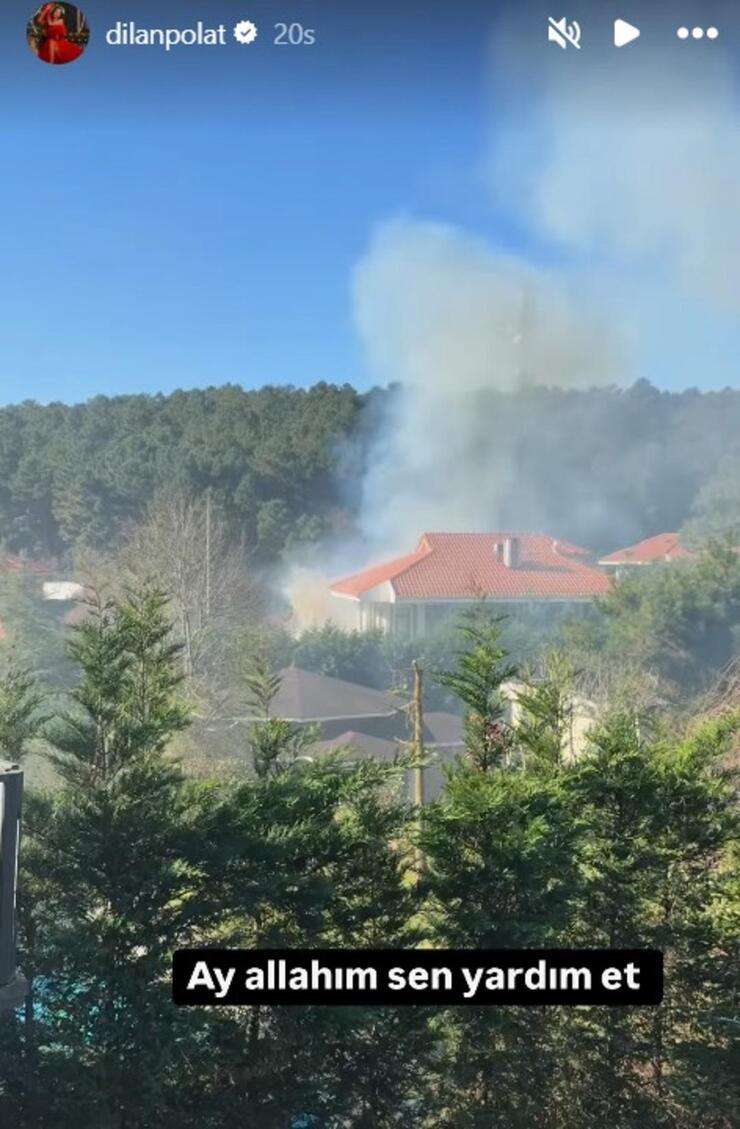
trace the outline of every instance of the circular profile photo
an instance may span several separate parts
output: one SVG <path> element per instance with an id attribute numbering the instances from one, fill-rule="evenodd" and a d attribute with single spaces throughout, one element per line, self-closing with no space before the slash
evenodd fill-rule
<path id="1" fill-rule="evenodd" d="M 68 3 L 43 3 L 27 23 L 27 37 L 30 48 L 40 60 L 53 65 L 67 64 L 79 58 L 84 52 L 89 40 L 90 32 L 86 17 L 76 6 Z"/>

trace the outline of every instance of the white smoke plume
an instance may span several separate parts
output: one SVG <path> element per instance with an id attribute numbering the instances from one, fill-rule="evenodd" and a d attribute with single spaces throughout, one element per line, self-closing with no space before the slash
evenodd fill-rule
<path id="1" fill-rule="evenodd" d="M 361 526 L 373 555 L 410 550 L 422 530 L 493 529 L 516 514 L 516 525 L 558 533 L 558 517 L 581 507 L 584 529 L 592 500 L 564 480 L 561 513 L 542 509 L 530 473 L 539 458 L 540 435 L 513 441 L 481 407 L 486 390 L 513 391 L 540 385 L 570 388 L 631 381 L 639 374 L 660 384 L 670 379 L 719 384 L 727 370 L 716 343 L 738 331 L 732 319 L 740 307 L 740 125 L 733 76 L 717 48 L 712 56 L 683 50 L 674 35 L 669 47 L 631 55 L 609 48 L 565 60 L 558 51 L 532 50 L 531 20 L 521 38 L 522 13 L 497 29 L 492 96 L 493 140 L 482 167 L 498 217 L 506 214 L 540 244 L 540 258 L 556 264 L 545 269 L 530 257 L 518 259 L 468 231 L 436 223 L 401 218 L 380 226 L 354 275 L 354 313 L 373 377 L 403 385 L 375 449 L 364 485 Z M 557 459 L 547 473 L 558 476 Z"/>
<path id="2" fill-rule="evenodd" d="M 364 486 L 362 517 L 368 543 L 378 551 L 408 551 L 424 529 L 487 530 L 499 525 L 502 499 L 526 478 L 526 458 L 535 456 L 533 449 L 514 461 L 494 423 L 481 409 L 480 394 L 491 387 L 506 392 L 538 385 L 585 386 L 616 378 L 619 372 L 616 347 L 607 344 L 608 330 L 557 278 L 495 253 L 482 242 L 457 229 L 434 224 L 398 221 L 382 227 L 356 272 L 354 292 L 357 322 L 374 372 L 403 384 L 386 430 L 379 441 Z"/>
<path id="3" fill-rule="evenodd" d="M 542 13 L 519 6 L 495 28 L 490 66 L 491 136 L 481 139 L 480 181 L 491 203 L 491 229 L 511 227 L 526 250 L 516 255 L 493 239 L 431 219 L 396 217 L 378 225 L 351 281 L 355 320 L 373 381 L 400 384 L 373 448 L 362 490 L 359 540 L 318 577 L 301 575 L 312 605 L 329 580 L 375 560 L 410 550 L 423 530 L 536 529 L 596 544 L 608 530 L 616 545 L 643 535 L 632 513 L 605 512 L 603 499 L 589 493 L 588 475 L 560 458 L 573 437 L 535 411 L 527 415 L 526 391 L 538 385 L 566 389 L 629 383 L 641 376 L 668 388 L 737 384 L 736 359 L 740 350 L 740 120 L 738 84 L 721 43 L 680 43 L 674 35 L 682 12 L 644 14 L 641 41 L 622 52 L 612 47 L 610 14 L 602 13 L 599 48 L 591 16 L 581 53 L 558 51 L 546 45 Z M 492 414 L 490 392 L 525 392 L 517 426 Z M 738 16 L 729 8 L 712 16 L 727 40 L 740 31 Z M 621 441 L 608 417 L 597 422 L 614 447 Z M 651 453 L 635 462 L 634 475 L 643 474 Z"/>

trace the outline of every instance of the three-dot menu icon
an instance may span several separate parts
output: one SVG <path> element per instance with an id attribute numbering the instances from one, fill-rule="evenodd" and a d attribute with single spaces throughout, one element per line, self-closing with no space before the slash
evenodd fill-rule
<path id="1" fill-rule="evenodd" d="M 719 31 L 716 27 L 712 26 L 705 28 L 698 26 L 691 28 L 684 26 L 677 28 L 676 35 L 681 40 L 687 40 L 692 39 L 697 41 L 706 38 L 710 40 L 716 40 L 719 36 Z"/>

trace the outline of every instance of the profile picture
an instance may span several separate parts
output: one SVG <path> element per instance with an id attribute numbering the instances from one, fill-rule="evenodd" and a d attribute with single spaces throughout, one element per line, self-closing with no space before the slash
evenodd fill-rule
<path id="1" fill-rule="evenodd" d="M 53 65 L 59 65 L 72 62 L 79 58 L 84 52 L 89 40 L 90 32 L 86 17 L 76 6 L 68 3 L 43 3 L 29 21 L 27 27 L 27 37 L 30 48 L 40 60 Z"/>

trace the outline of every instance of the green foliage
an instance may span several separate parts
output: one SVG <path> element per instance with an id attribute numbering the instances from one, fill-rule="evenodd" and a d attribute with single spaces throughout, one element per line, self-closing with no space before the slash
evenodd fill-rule
<path id="1" fill-rule="evenodd" d="M 514 666 L 506 663 L 507 651 L 501 646 L 500 620 L 486 617 L 485 608 L 475 610 L 464 619 L 459 630 L 466 647 L 458 653 L 457 664 L 453 669 L 441 672 L 436 676 L 440 684 L 454 693 L 466 708 L 465 721 L 465 741 L 467 756 L 478 770 L 485 771 L 508 760 L 509 750 L 509 735 L 504 724 L 505 704 L 500 692 L 502 683 L 514 677 L 517 672 Z"/>
<path id="2" fill-rule="evenodd" d="M 272 703 L 281 686 L 280 674 L 274 673 L 265 657 L 259 656 L 255 661 L 252 672 L 246 677 L 245 681 L 249 696 L 249 705 L 259 718 L 250 724 L 248 739 L 248 748 L 251 766 L 259 778 L 280 772 L 294 765 L 298 759 L 304 755 L 309 746 L 319 738 L 319 734 L 310 727 L 299 726 L 288 720 L 271 716 Z"/>
<path id="3" fill-rule="evenodd" d="M 365 632 L 343 629 L 331 622 L 304 630 L 297 638 L 279 624 L 269 622 L 240 633 L 234 674 L 240 686 L 252 672 L 257 661 L 264 660 L 273 672 L 293 664 L 303 669 L 377 689 L 398 691 L 402 695 L 409 690 L 413 660 L 418 661 L 423 669 L 431 671 L 442 663 L 452 662 L 457 644 L 453 629 L 440 629 L 419 640 L 401 639 L 378 630 Z M 458 709 L 455 697 L 430 679 L 427 684 L 426 705 L 428 709 Z"/>
<path id="4" fill-rule="evenodd" d="M 71 648 L 82 674 L 69 711 L 46 730 L 63 785 L 50 794 L 29 798 L 21 886 L 21 957 L 31 978 L 39 1010 L 28 1012 L 24 1034 L 27 1059 L 34 1078 L 22 1102 L 30 1124 L 47 1115 L 64 1123 L 75 1106 L 81 1118 L 102 1126 L 120 1126 L 124 1107 L 128 1118 L 146 1119 L 161 1086 L 180 1060 L 191 1022 L 172 1013 L 164 980 L 172 949 L 192 939 L 202 920 L 196 900 L 197 869 L 188 854 L 189 824 L 194 806 L 193 790 L 164 752 L 170 738 L 186 723 L 186 714 L 177 697 L 178 677 L 175 648 L 170 644 L 163 597 L 154 591 L 146 591 L 121 603 L 99 601 L 77 633 Z M 56 1048 L 49 1061 L 41 1048 Z"/>
<path id="5" fill-rule="evenodd" d="M 721 464 L 714 475 L 703 484 L 692 504 L 691 515 L 684 528 L 684 535 L 688 544 L 699 547 L 711 539 L 721 538 L 730 535 L 736 538 L 740 536 L 740 461 L 728 460 Z"/>
<path id="6" fill-rule="evenodd" d="M 31 1004 L 0 1032 L 0 1120 L 22 1129 L 70 1129 L 80 1123 L 122 1129 L 208 1129 L 234 1125 L 287 1129 L 303 1114 L 315 1114 L 321 1129 L 531 1129 L 695 1129 L 734 1129 L 739 1101 L 737 975 L 740 942 L 737 784 L 724 766 L 740 720 L 732 711 L 682 730 L 670 718 L 646 732 L 630 710 L 605 717 L 578 760 L 561 757 L 573 673 L 563 656 L 551 655 L 540 677 L 527 676 L 523 725 L 506 730 L 506 755 L 492 746 L 490 726 L 502 726 L 501 682 L 512 674 L 497 624 L 480 615 L 464 625 L 458 662 L 441 677 L 468 710 L 468 756 L 448 770 L 447 788 L 421 815 L 398 799 L 399 768 L 380 764 L 296 759 L 293 726 L 273 714 L 278 681 L 264 656 L 246 681 L 260 733 L 274 724 L 262 770 L 236 783 L 188 781 L 170 755 L 171 741 L 187 722 L 164 597 L 148 588 L 119 601 L 97 600 L 71 643 L 80 678 L 68 710 L 46 729 L 63 781 L 55 791 L 28 796 L 19 903 L 22 966 L 34 985 Z M 666 1000 L 660 1008 L 484 1008 L 434 1009 L 310 1008 L 174 1009 L 168 995 L 171 950 L 186 945 L 265 947 L 377 947 L 419 945 L 471 947 L 659 947 L 666 956 Z M 9 700 L 23 703 L 34 690 L 21 675 Z M 426 859 L 423 873 L 412 881 L 418 848 Z"/>
<path id="7" fill-rule="evenodd" d="M 275 672 L 265 656 L 258 655 L 254 661 L 252 670 L 244 679 L 248 695 L 248 705 L 256 711 L 261 718 L 268 719 L 270 715 L 272 704 L 280 688 L 281 678 L 279 674 Z"/>
<path id="8" fill-rule="evenodd" d="M 462 766 L 450 774 L 448 786 L 439 802 L 428 809 L 421 841 L 428 866 L 428 891 L 435 920 L 435 935 L 452 947 L 504 948 L 521 946 L 546 947 L 565 935 L 571 901 L 578 886 L 574 848 L 576 833 L 564 788 L 556 779 L 547 780 L 519 772 L 496 771 L 480 773 L 475 767 Z"/>
<path id="9" fill-rule="evenodd" d="M 368 449 L 398 390 L 376 390 L 361 396 L 352 387 L 319 383 L 308 389 L 269 386 L 254 391 L 228 386 L 153 396 L 96 397 L 82 405 L 25 403 L 0 409 L 0 528 L 6 548 L 52 557 L 83 545 L 108 548 L 130 524 L 141 520 L 150 501 L 161 488 L 172 488 L 198 498 L 208 490 L 235 538 L 242 537 L 262 562 L 346 529 L 347 498 L 360 495 L 356 488 L 368 460 Z M 501 497 L 501 527 L 542 526 L 542 513 L 558 535 L 605 552 L 655 533 L 682 527 L 695 501 L 703 532 L 725 531 L 727 521 L 704 520 L 704 511 L 725 513 L 725 501 L 714 502 L 715 491 L 727 499 L 731 510 L 732 471 L 722 472 L 719 464 L 735 465 L 740 457 L 740 393 L 730 388 L 720 392 L 660 392 L 643 380 L 630 388 L 528 389 L 518 394 L 487 391 L 478 398 L 482 450 L 495 419 L 498 457 L 518 465 L 520 452 L 538 436 L 538 458 L 525 461 L 523 489 Z M 588 508 L 571 505 L 587 480 L 592 501 Z M 707 485 L 716 474 L 719 485 Z"/>
<path id="10" fill-rule="evenodd" d="M 99 601 L 72 644 L 82 676 L 71 710 L 50 730 L 65 783 L 56 793 L 29 797 L 21 895 L 22 960 L 37 1002 L 18 1029 L 25 1065 L 0 1107 L 24 1127 L 44 1122 L 65 1127 L 83 1119 L 106 1129 L 146 1129 L 155 1108 L 159 1125 L 178 1127 L 228 1124 L 236 1120 L 282 1129 L 307 1108 L 359 1127 L 394 1116 L 428 1047 L 425 1018 L 390 1010 L 344 1009 L 248 1009 L 240 1014 L 176 1012 L 168 999 L 167 978 L 171 949 L 193 943 L 391 946 L 413 939 L 414 890 L 406 880 L 406 853 L 401 847 L 410 814 L 390 797 L 388 768 L 372 764 L 349 767 L 336 759 L 258 776 L 238 786 L 192 785 L 166 755 L 167 742 L 185 721 L 177 696 L 178 674 L 160 595 L 149 592 L 121 603 Z M 256 675 L 252 689 L 266 711 L 276 683 L 264 669 Z M 410 1048 L 406 1061 L 396 1053 L 399 1038 Z"/>
<path id="11" fill-rule="evenodd" d="M 573 650 L 601 652 L 614 661 L 628 660 L 640 669 L 656 672 L 669 689 L 695 692 L 706 688 L 740 650 L 740 555 L 731 541 L 711 542 L 696 559 L 654 566 L 619 580 L 611 594 L 600 603 L 598 618 L 571 631 L 570 640 Z"/>
<path id="12" fill-rule="evenodd" d="M 440 684 L 435 675 L 454 664 L 461 643 L 456 619 L 443 624 L 418 639 L 407 639 L 378 629 L 366 631 L 346 630 L 331 622 L 305 630 L 296 638 L 279 625 L 269 624 L 245 631 L 240 635 L 238 668 L 250 670 L 257 656 L 268 656 L 271 668 L 277 670 L 293 663 L 301 668 L 374 688 L 408 693 L 412 680 L 411 673 L 414 660 L 429 674 L 425 689 L 425 703 L 428 710 L 458 711 L 461 703 L 453 691 Z M 562 624 L 562 615 L 553 615 L 551 609 L 539 609 L 535 612 L 502 618 L 498 622 L 500 647 L 512 657 L 512 665 L 518 665 L 534 658 L 548 639 L 555 642 Z"/>
<path id="13" fill-rule="evenodd" d="M 410 812 L 387 797 L 388 768 L 371 763 L 349 767 L 332 758 L 299 769 L 251 779 L 222 796 L 203 831 L 203 850 L 207 868 L 219 879 L 212 896 L 220 943 L 250 946 L 382 947 L 412 943 L 415 894 L 406 879 L 407 857 L 397 845 L 407 832 Z M 213 1094 L 213 1108 L 228 1123 L 230 1116 L 252 1124 L 283 1129 L 301 1112 L 314 1111 L 323 1123 L 361 1127 L 393 1124 L 409 1095 L 416 1092 L 417 1072 L 431 1051 L 425 1016 L 393 1009 L 289 1007 L 251 1010 L 215 1023 L 221 1064 L 232 1080 L 230 1088 Z"/>
<path id="14" fill-rule="evenodd" d="M 301 634 L 294 647 L 291 660 L 299 667 L 329 676 L 377 688 L 385 688 L 391 684 L 393 673 L 388 653 L 388 636 L 378 629 L 366 632 L 346 631 L 331 622 L 322 626 L 308 629 Z"/>
<path id="15" fill-rule="evenodd" d="M 740 720 L 731 714 L 684 737 L 642 740 L 632 717 L 617 715 L 595 732 L 591 749 L 578 761 L 558 767 L 522 759 L 522 768 L 481 773 L 463 764 L 451 773 L 446 793 L 426 811 L 422 839 L 427 865 L 425 884 L 430 935 L 461 946 L 658 947 L 666 954 L 666 1002 L 658 1009 L 553 1010 L 464 1008 L 439 1018 L 447 1040 L 436 1093 L 444 1114 L 427 1122 L 433 1128 L 490 1125 L 518 1129 L 533 1124 L 569 1129 L 593 1129 L 609 1123 L 626 1128 L 707 1125 L 731 1129 L 737 1105 L 739 1078 L 731 1063 L 738 1048 L 738 1010 L 734 973 L 738 949 L 738 918 L 728 909 L 737 892 L 737 808 L 732 783 L 717 769 Z"/>
<path id="16" fill-rule="evenodd" d="M 0 569 L 0 621 L 4 635 L 0 642 L 0 651 L 17 655 L 17 661 L 43 676 L 47 684 L 63 682 L 68 671 L 65 661 L 62 625 L 58 622 L 52 602 L 42 600 L 38 590 L 40 586 L 37 577 L 26 577 L 22 574 Z"/>
<path id="17" fill-rule="evenodd" d="M 234 386 L 153 396 L 97 397 L 80 406 L 24 404 L 0 410 L 0 526 L 6 547 L 51 557 L 82 546 L 107 549 L 131 523 L 142 519 L 151 500 L 164 488 L 198 497 L 210 489 L 215 507 L 224 514 L 233 537 L 243 537 L 262 559 L 272 559 L 285 545 L 293 529 L 308 537 L 324 530 L 339 502 L 336 484 L 337 441 L 351 432 L 363 402 L 353 389 L 320 383 L 307 390 L 273 386 L 249 392 Z"/>
<path id="18" fill-rule="evenodd" d="M 527 675 L 524 685 L 517 693 L 517 700 L 521 713 L 516 732 L 517 743 L 527 766 L 531 769 L 539 768 L 551 774 L 561 766 L 566 753 L 574 716 L 574 697 L 577 677 L 569 658 L 565 653 L 555 650 L 544 656 L 545 676 L 538 679 L 531 673 Z"/>
<path id="19" fill-rule="evenodd" d="M 161 755 L 172 735 L 187 726 L 187 710 L 176 694 L 181 678 L 178 662 L 179 645 L 171 641 L 171 628 L 166 614 L 167 598 L 155 589 L 144 589 L 138 594 L 130 593 L 125 603 L 93 595 L 88 604 L 90 615 L 76 628 L 68 650 L 83 674 L 80 683 L 71 693 L 72 708 L 51 726 L 47 734 L 54 751 L 52 759 L 62 778 L 73 787 L 89 782 L 105 787 L 139 755 Z"/>
<path id="20" fill-rule="evenodd" d="M 268 621 L 243 628 L 238 634 L 232 664 L 233 677 L 241 690 L 244 684 L 244 679 L 250 677 L 257 662 L 264 661 L 270 671 L 278 671 L 293 663 L 296 643 L 295 637 L 279 622 Z"/>
<path id="21" fill-rule="evenodd" d="M 0 673 L 0 759 L 15 763 L 20 762 L 30 742 L 40 735 L 44 721 L 41 711 L 43 698 L 33 675 L 29 670 L 18 665 L 11 656 L 5 658 Z"/>

